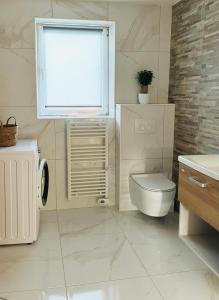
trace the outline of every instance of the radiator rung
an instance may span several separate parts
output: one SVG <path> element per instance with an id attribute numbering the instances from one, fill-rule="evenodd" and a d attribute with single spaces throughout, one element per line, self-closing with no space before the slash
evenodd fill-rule
<path id="1" fill-rule="evenodd" d="M 101 191 L 99 190 L 104 191 L 105 191 L 105 186 L 103 187 L 99 186 L 101 187 L 88 187 L 76 188 L 72 188 L 72 192 L 80 191 L 84 192 L 82 191 Z"/>
<path id="2" fill-rule="evenodd" d="M 87 185 L 86 186 L 105 185 L 106 183 L 106 181 L 104 180 L 100 181 L 89 181 L 83 182 L 79 181 L 75 182 L 75 181 L 71 183 L 71 186 L 77 186 L 81 185 L 83 186 Z"/>
<path id="3" fill-rule="evenodd" d="M 97 160 L 89 159 L 91 160 L 85 159 L 87 160 L 82 159 L 84 160 L 73 160 L 75 161 L 71 163 L 73 164 L 77 164 L 81 162 L 82 163 L 86 163 L 95 162 L 93 163 L 100 162 L 104 163 L 107 161 L 105 160 Z"/>
<path id="4" fill-rule="evenodd" d="M 100 130 L 105 131 L 106 129 L 102 126 L 103 127 L 99 126 L 94 127 L 96 126 L 88 127 L 87 125 L 85 128 L 85 126 L 83 127 L 77 127 L 71 128 L 71 132 L 80 131 L 95 131 L 93 130 L 98 131 L 102 131 Z"/>
<path id="5" fill-rule="evenodd" d="M 73 185 L 72 183 L 72 191 L 75 190 L 97 190 L 101 189 L 99 190 L 105 189 L 106 185 L 106 183 L 102 183 L 102 184 L 89 185 L 88 183 L 88 185 L 84 184 L 80 185 Z"/>
<path id="6" fill-rule="evenodd" d="M 81 178 L 84 180 L 88 180 L 96 178 L 101 179 L 106 177 L 105 174 L 101 174 L 89 175 L 91 176 L 87 175 L 83 174 L 85 175 L 80 175 L 72 174 L 71 172 L 71 178 L 75 178 L 76 181 L 76 177 L 77 175 L 77 180 L 81 180 Z"/>
<path id="7" fill-rule="evenodd" d="M 105 131 L 79 131 L 75 132 L 71 132 L 72 137 L 73 136 L 76 136 L 81 135 L 79 136 L 84 135 L 82 136 L 86 135 L 85 136 L 89 135 L 88 136 L 92 135 L 97 136 L 106 134 L 105 133 Z"/>
<path id="8" fill-rule="evenodd" d="M 98 152 L 99 153 L 104 153 L 105 155 L 105 149 L 102 149 L 94 148 L 92 149 L 72 149 L 71 154 L 75 154 L 79 153 L 80 154 L 84 154 L 88 153 L 95 154 Z M 97 152 L 95 153 L 91 152 L 93 151 Z"/>
<path id="9" fill-rule="evenodd" d="M 90 174 L 91 177 L 93 175 L 91 174 L 97 173 L 102 175 L 105 174 L 106 170 L 95 170 L 89 171 L 85 170 L 87 171 L 72 171 L 72 173 L 80 175 L 83 175 Z"/>
<path id="10" fill-rule="evenodd" d="M 72 138 L 77 139 L 86 139 L 89 137 L 87 136 L 77 135 L 79 136 L 71 136 Z M 105 136 L 103 135 L 98 135 L 100 136 L 94 135 L 91 136 L 94 138 L 105 138 Z"/>
<path id="11" fill-rule="evenodd" d="M 100 157 L 103 158 L 106 156 L 105 153 L 83 153 L 77 154 L 79 153 L 74 153 L 70 155 L 72 156 L 71 157 L 74 159 L 75 158 L 82 157 L 80 158 L 89 157 L 87 158 L 91 157 L 96 158 Z"/>
<path id="12" fill-rule="evenodd" d="M 84 197 L 82 196 L 86 197 L 84 196 L 89 197 L 101 197 L 99 196 L 103 197 L 106 197 L 106 194 L 101 192 L 102 193 L 95 193 L 93 194 L 89 192 L 90 193 L 83 192 L 83 193 L 81 192 L 79 193 L 74 193 L 70 196 L 75 197 Z"/>
<path id="13" fill-rule="evenodd" d="M 104 180 L 105 181 L 97 182 L 98 181 L 94 182 L 85 182 L 87 183 L 81 182 L 72 182 L 71 184 L 72 188 L 74 186 L 78 187 L 79 186 L 99 186 L 106 185 L 106 181 Z"/>
<path id="14" fill-rule="evenodd" d="M 96 128 L 104 128 L 105 130 L 105 123 L 99 124 L 91 124 L 87 123 L 87 124 L 76 123 L 72 125 L 70 130 L 72 130 L 77 129 L 77 130 L 81 128 L 83 129 L 85 128 L 89 129 Z"/>
<path id="15" fill-rule="evenodd" d="M 100 149 L 104 149 L 107 147 L 105 146 L 98 145 L 90 146 L 86 145 L 76 146 L 72 145 L 72 149 L 75 150 L 89 150 L 87 149 L 91 150 Z"/>

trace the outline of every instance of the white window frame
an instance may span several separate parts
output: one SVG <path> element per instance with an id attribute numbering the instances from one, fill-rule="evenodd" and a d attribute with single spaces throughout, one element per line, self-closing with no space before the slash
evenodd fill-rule
<path id="1" fill-rule="evenodd" d="M 44 18 L 35 18 L 35 41 L 36 45 L 35 49 L 36 53 L 36 75 L 37 97 L 37 115 L 39 119 L 53 119 L 81 117 L 110 117 L 114 114 L 115 74 L 115 22 L 107 21 L 79 20 L 62 19 Z M 105 80 L 102 81 L 106 84 L 101 87 L 105 92 L 104 103 L 102 103 L 101 109 L 89 107 L 80 108 L 74 107 L 46 107 L 46 94 L 44 76 L 45 72 L 43 34 L 44 27 L 57 28 L 79 28 L 100 29 L 104 31 L 103 38 L 107 38 L 106 48 L 103 52 L 105 56 L 103 59 L 108 60 L 108 63 L 104 73 Z"/>

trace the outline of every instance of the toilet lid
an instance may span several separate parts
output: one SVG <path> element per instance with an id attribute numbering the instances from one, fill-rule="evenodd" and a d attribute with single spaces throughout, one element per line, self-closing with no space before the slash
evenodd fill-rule
<path id="1" fill-rule="evenodd" d="M 145 190 L 156 191 L 167 191 L 174 190 L 176 186 L 176 185 L 162 174 L 139 174 L 137 175 L 133 175 L 131 176 L 134 181 Z"/>

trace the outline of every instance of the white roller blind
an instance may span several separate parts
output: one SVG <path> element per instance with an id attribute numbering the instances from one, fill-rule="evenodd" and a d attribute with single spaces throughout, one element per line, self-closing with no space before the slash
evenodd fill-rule
<path id="1" fill-rule="evenodd" d="M 45 107 L 101 107 L 104 100 L 104 79 L 105 81 L 104 73 L 106 69 L 104 55 L 104 49 L 103 30 L 99 29 L 73 28 L 54 28 L 44 27 L 43 31 L 44 35 L 44 58 L 45 62 L 44 76 L 45 88 L 46 92 L 45 99 Z"/>

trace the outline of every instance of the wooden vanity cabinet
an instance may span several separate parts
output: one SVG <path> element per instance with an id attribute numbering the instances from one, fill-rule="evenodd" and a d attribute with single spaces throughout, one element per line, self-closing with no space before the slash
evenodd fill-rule
<path id="1" fill-rule="evenodd" d="M 219 181 L 213 179 L 181 163 L 179 170 L 179 201 L 188 209 L 201 218 L 210 225 L 218 231 L 219 231 Z"/>

